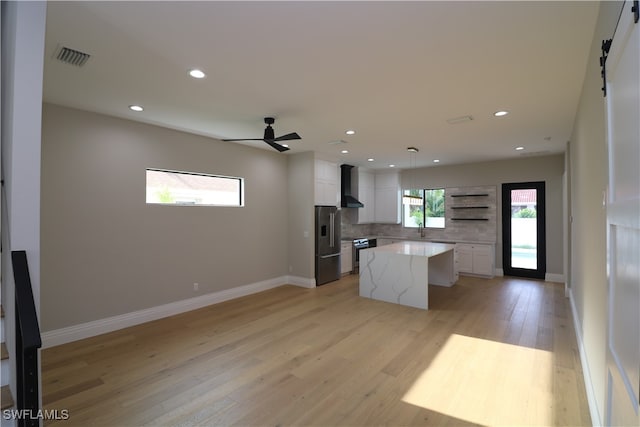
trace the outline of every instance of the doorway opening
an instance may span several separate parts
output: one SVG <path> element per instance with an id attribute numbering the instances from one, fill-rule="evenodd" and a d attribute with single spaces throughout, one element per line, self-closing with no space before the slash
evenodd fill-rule
<path id="1" fill-rule="evenodd" d="M 503 270 L 505 275 L 544 279 L 546 272 L 545 206 L 545 182 L 524 182 L 522 183 L 507 183 L 502 185 L 502 214 L 503 256 Z"/>

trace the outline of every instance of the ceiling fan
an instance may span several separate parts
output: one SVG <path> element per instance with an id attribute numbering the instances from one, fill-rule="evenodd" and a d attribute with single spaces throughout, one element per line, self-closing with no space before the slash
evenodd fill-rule
<path id="1" fill-rule="evenodd" d="M 263 141 L 272 147 L 280 152 L 283 152 L 289 150 L 289 148 L 277 143 L 281 141 L 298 140 L 302 138 L 295 132 L 284 135 L 278 137 L 274 137 L 274 131 L 271 126 L 275 121 L 275 119 L 271 117 L 265 117 L 264 121 L 267 126 L 265 129 L 263 138 L 254 138 L 232 139 L 223 139 L 223 141 Z"/>

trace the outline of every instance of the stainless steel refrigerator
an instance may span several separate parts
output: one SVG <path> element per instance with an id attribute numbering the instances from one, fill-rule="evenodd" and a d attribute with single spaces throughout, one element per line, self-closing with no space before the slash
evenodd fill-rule
<path id="1" fill-rule="evenodd" d="M 316 247 L 315 256 L 315 271 L 316 285 L 321 285 L 339 279 L 341 271 L 340 266 L 340 253 L 341 245 L 340 230 L 341 224 L 340 217 L 340 213 L 335 206 L 315 206 L 315 243 Z"/>

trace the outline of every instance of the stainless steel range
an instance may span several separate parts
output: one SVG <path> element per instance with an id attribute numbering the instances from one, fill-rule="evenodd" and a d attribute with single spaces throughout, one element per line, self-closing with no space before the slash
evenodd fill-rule
<path id="1" fill-rule="evenodd" d="M 365 249 L 371 247 L 377 247 L 377 240 L 375 239 L 362 238 L 358 238 L 353 240 L 353 271 L 355 274 L 359 273 L 359 258 L 360 260 L 359 252 L 361 249 Z"/>

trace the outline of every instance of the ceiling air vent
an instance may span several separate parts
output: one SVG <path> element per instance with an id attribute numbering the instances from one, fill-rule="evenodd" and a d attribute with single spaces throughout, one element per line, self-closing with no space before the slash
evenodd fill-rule
<path id="1" fill-rule="evenodd" d="M 62 46 L 56 51 L 55 58 L 62 62 L 80 67 L 84 65 L 90 57 L 92 55 L 72 49 Z"/>
<path id="2" fill-rule="evenodd" d="M 466 115 L 464 116 L 463 116 L 452 118 L 446 120 L 448 124 L 453 125 L 470 122 L 474 118 L 470 115 Z"/>

